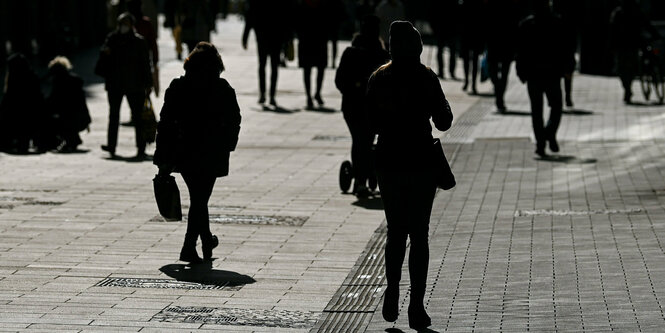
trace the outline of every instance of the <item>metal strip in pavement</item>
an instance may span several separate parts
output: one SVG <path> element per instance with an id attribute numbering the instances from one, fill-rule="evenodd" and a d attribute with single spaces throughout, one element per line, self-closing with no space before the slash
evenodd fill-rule
<path id="1" fill-rule="evenodd" d="M 173 289 L 206 290 L 214 290 L 237 291 L 241 289 L 243 285 L 235 286 L 230 286 L 228 280 L 222 283 L 218 282 L 192 282 L 167 279 L 137 278 L 106 278 L 94 285 L 98 287 L 119 287 L 142 288 Z"/>
<path id="2" fill-rule="evenodd" d="M 302 311 L 253 309 L 229 308 L 201 307 L 197 306 L 169 306 L 164 309 L 152 317 L 150 321 L 168 322 L 175 323 L 192 323 L 245 326 L 271 327 L 301 329 L 307 329 L 313 327 L 320 315 L 319 313 Z"/>
<path id="3" fill-rule="evenodd" d="M 295 227 L 302 226 L 309 218 L 305 216 L 290 216 L 268 215 L 247 215 L 225 214 L 209 214 L 209 219 L 210 223 L 230 224 L 253 225 L 264 225 L 287 226 L 291 226 Z M 149 222 L 165 222 L 164 218 L 158 215 L 149 220 Z M 187 221 L 187 216 L 183 216 L 183 221 Z"/>

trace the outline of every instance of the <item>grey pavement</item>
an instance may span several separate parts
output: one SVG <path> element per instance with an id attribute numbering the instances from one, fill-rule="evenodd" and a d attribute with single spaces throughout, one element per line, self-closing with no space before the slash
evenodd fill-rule
<path id="1" fill-rule="evenodd" d="M 98 148 L 105 141 L 107 106 L 102 84 L 89 85 L 88 102 L 93 118 L 91 132 L 83 135 L 85 154 L 0 155 L 0 319 L 0 331 L 136 331 L 307 332 L 311 331 L 358 332 L 409 331 L 405 314 L 395 324 L 382 321 L 380 310 L 383 285 L 381 254 L 384 237 L 384 217 L 376 202 L 366 205 L 340 192 L 336 179 L 340 162 L 349 158 L 350 138 L 339 110 L 340 96 L 333 85 L 334 71 L 327 69 L 323 97 L 329 110 L 306 111 L 300 72 L 294 62 L 280 72 L 278 101 L 286 112 L 265 111 L 258 106 L 255 45 L 245 52 L 240 46 L 242 23 L 235 16 L 220 22 L 212 41 L 220 48 L 227 70 L 223 75 L 237 91 L 243 118 L 239 147 L 232 155 L 230 176 L 218 180 L 211 200 L 212 230 L 221 238 L 212 265 L 190 268 L 177 260 L 186 224 L 159 220 L 150 182 L 157 169 L 150 164 L 111 160 Z M 427 301 L 435 332 L 470 332 L 581 331 L 660 332 L 665 322 L 663 281 L 665 222 L 663 173 L 665 166 L 663 106 L 623 106 L 618 79 L 576 76 L 573 94 L 577 109 L 564 114 L 560 134 L 562 152 L 552 159 L 534 159 L 526 88 L 513 77 L 505 99 L 511 112 L 505 115 L 495 114 L 491 98 L 465 95 L 460 82 L 441 81 L 457 117 L 452 129 L 442 136 L 459 184 L 454 190 L 437 193 L 431 225 L 431 257 Z M 183 71 L 166 30 L 160 37 L 162 90 Z M 118 152 L 122 157 L 134 155 L 132 129 L 121 128 Z M 426 47 L 422 62 L 433 65 L 433 51 Z M 185 205 L 188 197 L 184 183 L 178 178 Z M 490 93 L 491 85 L 483 82 L 479 90 Z M 405 278 L 402 291 L 406 298 L 409 278 Z M 161 95 L 154 100 L 157 110 L 162 106 Z M 130 116 L 123 104 L 124 121 Z"/>

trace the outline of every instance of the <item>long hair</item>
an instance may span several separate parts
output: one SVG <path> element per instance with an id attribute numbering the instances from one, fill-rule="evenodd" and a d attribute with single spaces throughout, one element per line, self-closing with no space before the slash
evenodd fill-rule
<path id="1" fill-rule="evenodd" d="M 199 77 L 218 77 L 225 69 L 221 56 L 214 45 L 208 42 L 199 42 L 194 49 L 185 60 L 183 66 L 187 74 Z"/>

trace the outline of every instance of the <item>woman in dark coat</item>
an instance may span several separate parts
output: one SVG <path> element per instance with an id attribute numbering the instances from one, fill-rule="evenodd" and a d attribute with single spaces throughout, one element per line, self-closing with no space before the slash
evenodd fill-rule
<path id="1" fill-rule="evenodd" d="M 207 205 L 213 189 L 216 178 L 228 175 L 230 152 L 235 149 L 239 135 L 241 116 L 234 90 L 225 79 L 219 77 L 224 68 L 221 57 L 213 44 L 200 41 L 184 63 L 185 75 L 172 81 L 165 94 L 165 101 L 161 112 L 154 157 L 154 162 L 159 168 L 159 175 L 164 176 L 173 171 L 181 173 L 190 193 L 190 204 L 187 229 L 183 246 L 180 255 L 180 260 L 195 263 L 202 261 L 196 250 L 197 238 L 201 236 L 203 258 L 209 260 L 212 256 L 212 249 L 218 245 L 218 239 L 210 230 Z"/>
<path id="2" fill-rule="evenodd" d="M 379 18 L 374 15 L 363 18 L 360 32 L 352 39 L 352 45 L 343 52 L 335 79 L 336 86 L 342 94 L 342 112 L 352 137 L 351 155 L 353 166 L 354 186 L 353 193 L 359 197 L 365 197 L 370 194 L 366 184 L 372 170 L 370 157 L 374 136 L 369 127 L 366 106 L 366 97 L 367 81 L 373 72 L 391 59 L 384 47 L 379 37 Z"/>
<path id="3" fill-rule="evenodd" d="M 425 292 L 429 258 L 428 239 L 428 226 L 436 187 L 434 170 L 430 167 L 432 163 L 433 140 L 430 118 L 438 129 L 444 131 L 450 128 L 453 116 L 448 102 L 441 88 L 436 73 L 420 63 L 422 44 L 419 32 L 407 21 L 395 21 L 390 28 L 390 49 L 392 61 L 378 69 L 371 77 L 368 84 L 368 99 L 370 124 L 378 135 L 376 170 L 388 226 L 387 241 L 385 253 L 387 288 L 385 294 L 382 313 L 385 320 L 394 321 L 398 318 L 399 300 L 399 285 L 403 260 L 405 255 L 407 237 L 410 238 L 409 270 L 411 287 L 410 302 L 408 309 L 409 326 L 414 329 L 422 329 L 431 325 L 431 319 L 427 314 L 423 304 Z"/>
<path id="4" fill-rule="evenodd" d="M 53 87 L 51 93 L 46 101 L 48 110 L 52 123 L 51 127 L 56 137 L 59 152 L 71 152 L 76 150 L 78 145 L 82 143 L 79 132 L 85 130 L 89 125 L 91 121 L 85 98 L 85 92 L 83 88 L 83 80 L 70 71 L 72 67 L 68 59 L 64 57 L 58 56 L 49 63 L 49 72 L 53 79 Z"/>
<path id="5" fill-rule="evenodd" d="M 5 94 L 0 105 L 0 149 L 14 153 L 24 154 L 29 151 L 31 140 L 39 150 L 43 150 L 43 141 L 41 135 L 45 120 L 43 98 L 39 79 L 30 66 L 27 58 L 19 52 L 8 57 L 5 90 Z"/>
<path id="6" fill-rule="evenodd" d="M 329 20 L 327 0 L 302 0 L 299 9 L 299 22 L 297 32 L 299 41 L 298 48 L 298 54 L 299 66 L 303 68 L 304 82 L 307 99 L 307 108 L 313 110 L 314 106 L 311 93 L 311 78 L 312 68 L 317 68 L 316 87 L 314 98 L 321 107 L 324 103 L 321 96 L 321 92 L 328 55 L 327 45 L 329 36 Z"/>

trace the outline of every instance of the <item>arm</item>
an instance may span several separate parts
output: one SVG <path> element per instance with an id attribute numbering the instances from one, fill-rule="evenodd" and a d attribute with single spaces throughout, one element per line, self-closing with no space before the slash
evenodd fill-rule
<path id="1" fill-rule="evenodd" d="M 225 121 L 225 129 L 224 129 L 229 151 L 234 151 L 237 146 L 240 128 L 241 119 L 240 108 L 237 101 L 235 90 L 229 85 L 227 89 L 226 108 L 227 115 Z"/>
<path id="2" fill-rule="evenodd" d="M 433 104 L 432 105 L 432 119 L 436 128 L 441 131 L 446 131 L 451 127 L 453 119 L 451 108 L 440 85 L 440 83 L 435 73 L 430 70 L 431 82 L 432 89 L 431 90 Z"/>
<path id="3" fill-rule="evenodd" d="M 178 132 L 178 126 L 176 118 L 177 106 L 177 91 L 174 87 L 178 79 L 175 79 L 165 93 L 163 106 L 160 114 L 160 118 L 157 129 L 156 144 L 156 149 L 154 154 L 153 163 L 159 167 L 161 172 L 171 172 L 176 161 L 177 153 L 176 148 Z"/>

